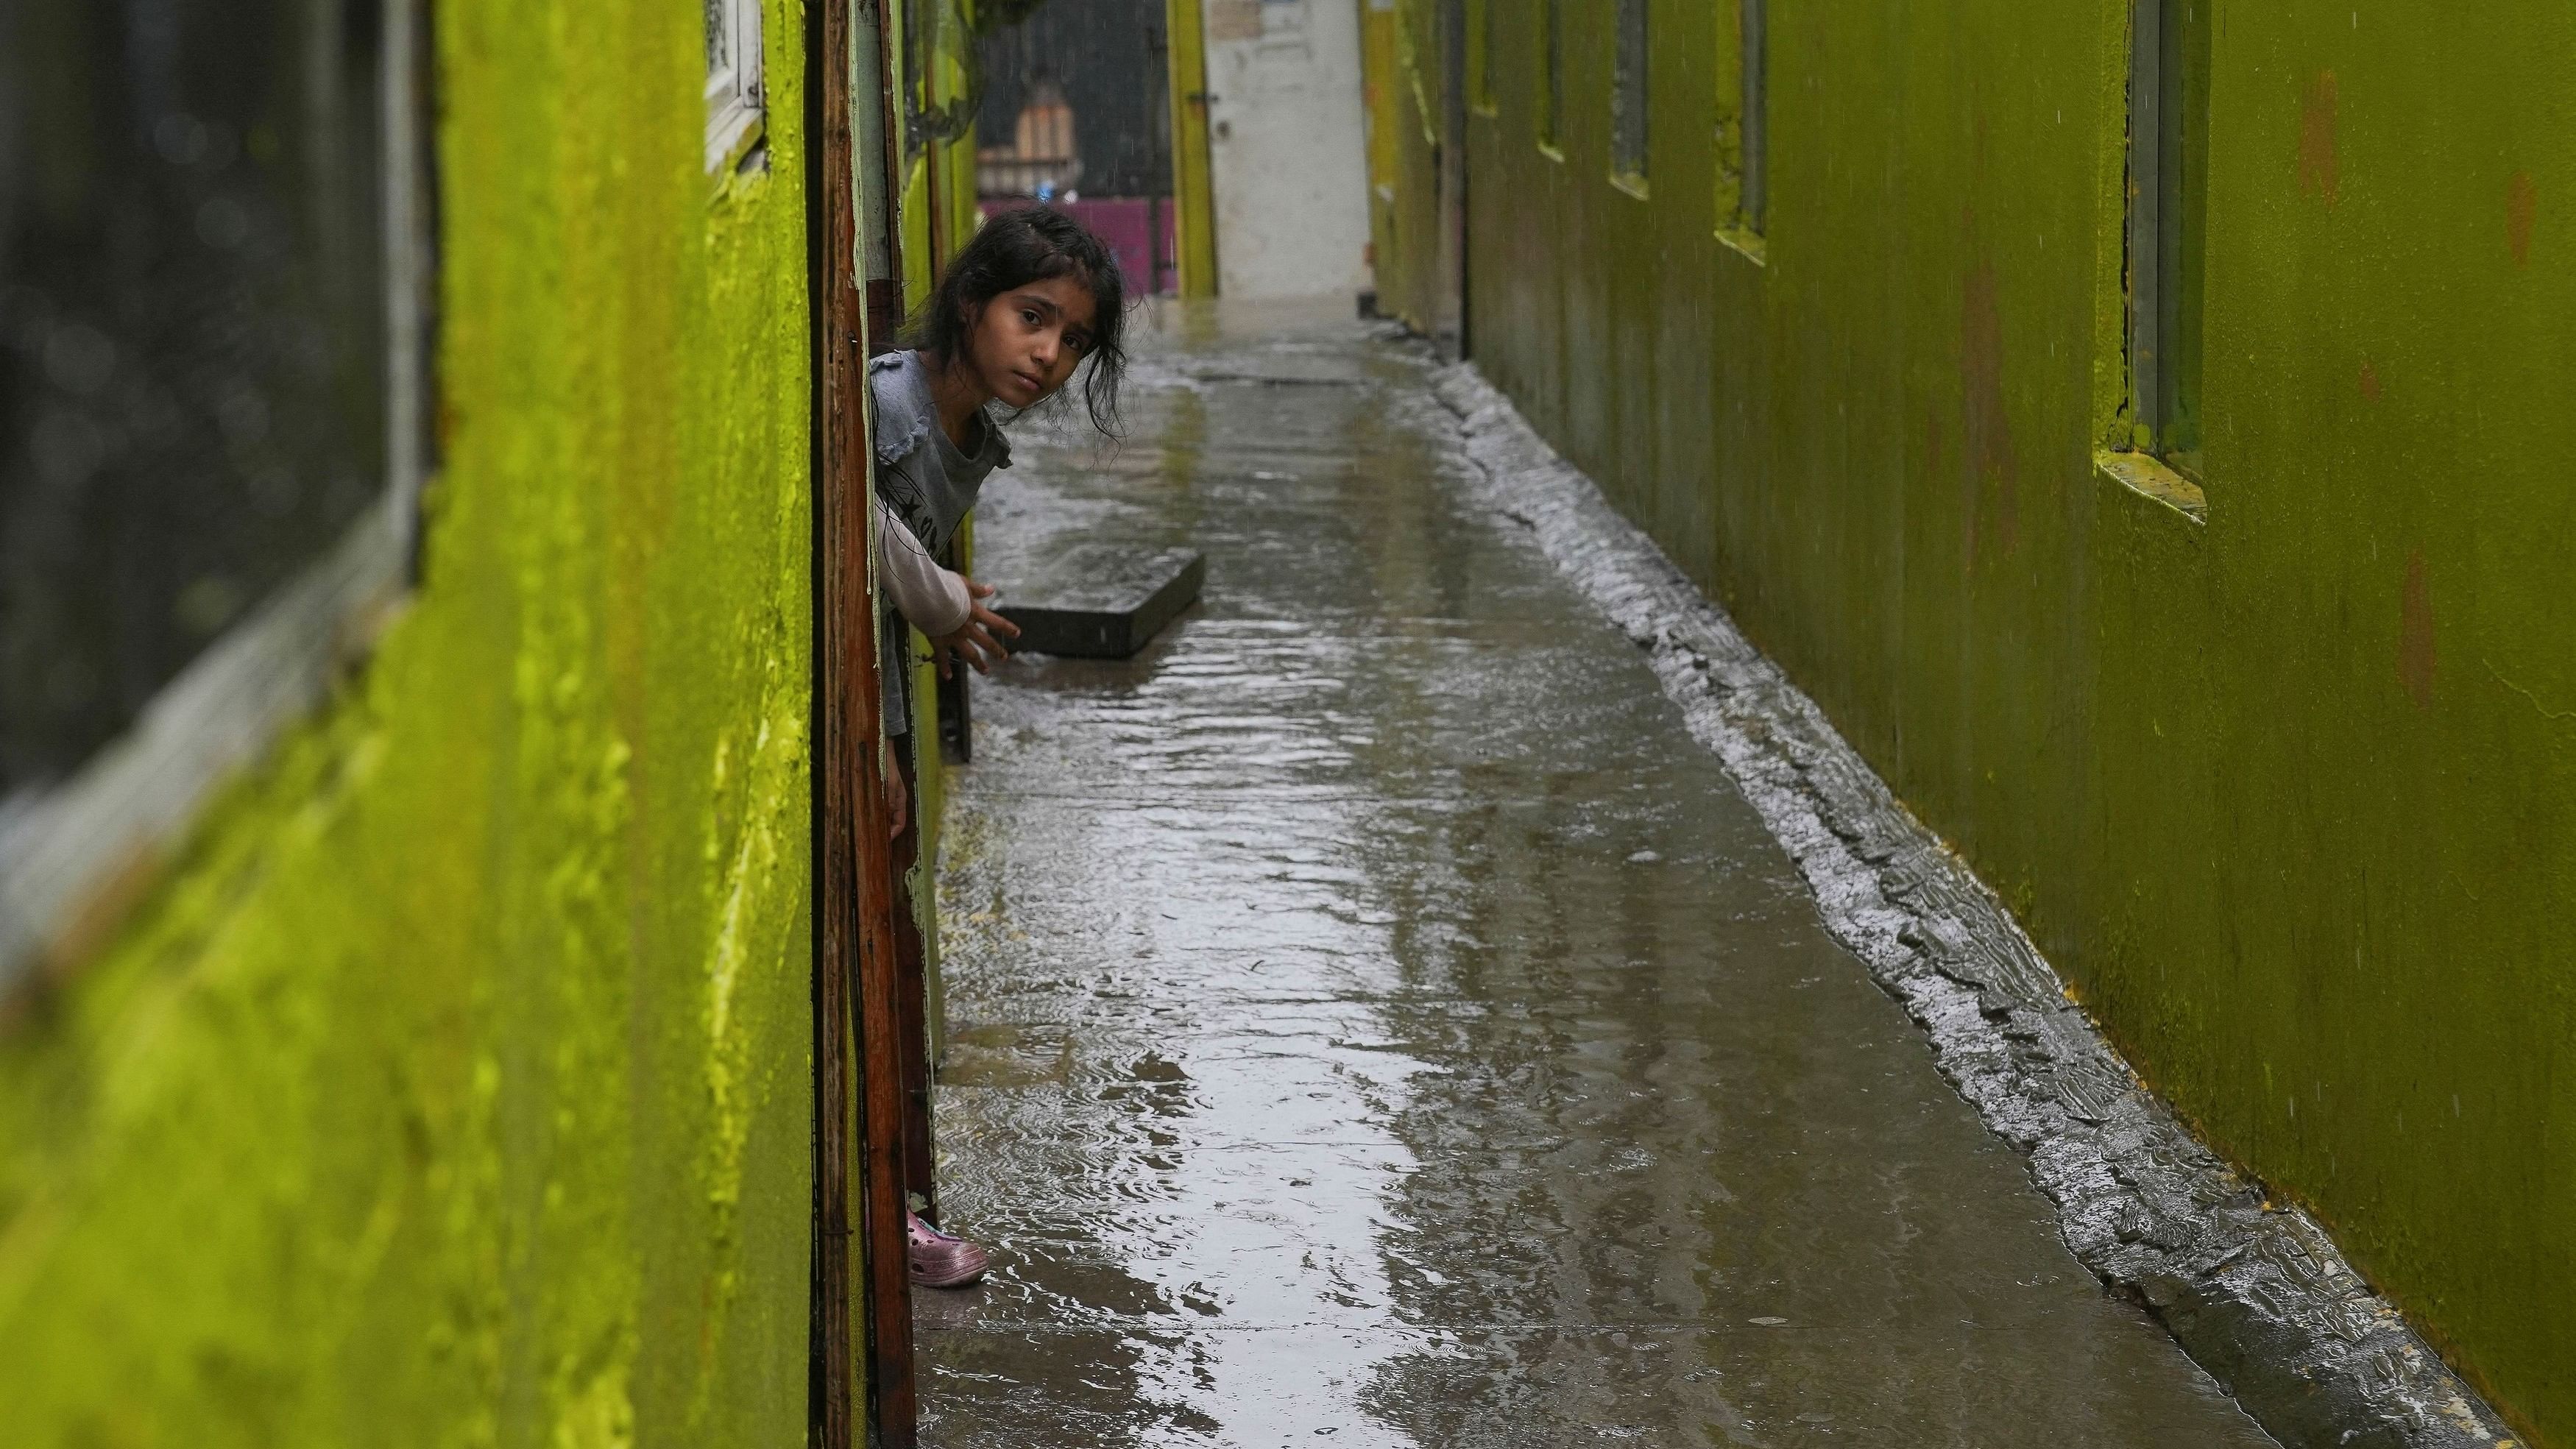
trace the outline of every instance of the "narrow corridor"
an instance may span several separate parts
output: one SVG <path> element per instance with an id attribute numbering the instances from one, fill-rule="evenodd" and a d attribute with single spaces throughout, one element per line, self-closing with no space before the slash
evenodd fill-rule
<path id="1" fill-rule="evenodd" d="M 1192 546 L 1209 557 L 1204 601 L 1141 657 L 1120 664 L 1019 657 L 978 686 L 976 756 L 950 800 L 943 895 L 948 1040 L 938 1108 L 947 1222 L 992 1246 L 996 1271 L 979 1289 L 921 1297 L 925 1439 L 948 1449 L 1117 1444 L 1554 1445 L 2225 1446 L 2269 1443 L 2148 1317 L 2106 1296 L 2067 1251 L 2021 1163 L 1941 1080 L 1917 1031 L 1824 930 L 1797 874 L 1626 641 L 1580 599 L 1515 520 L 1472 505 L 1421 353 L 1340 317 L 1277 311 L 1149 344 L 1136 367 L 1126 446 L 1104 452 L 1023 429 L 1018 468 L 994 479 L 978 526 L 979 574 L 1010 592 L 1071 541 Z"/>

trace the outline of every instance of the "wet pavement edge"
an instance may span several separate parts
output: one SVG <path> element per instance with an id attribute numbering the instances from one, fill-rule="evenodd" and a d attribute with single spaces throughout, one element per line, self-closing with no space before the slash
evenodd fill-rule
<path id="1" fill-rule="evenodd" d="M 1811 702 L 1578 471 L 1562 461 L 1470 364 L 1438 371 L 1435 394 L 1483 501 L 1532 532 L 1550 562 L 1640 648 L 1697 740 L 1711 749 L 1812 889 L 1826 927 L 1930 1038 L 1939 1071 L 1996 1134 L 2024 1155 L 2071 1251 L 2110 1289 L 2146 1307 L 2263 1428 L 2285 1445 L 2450 1449 L 2515 1443 L 2497 1416 L 2348 1265 L 2329 1237 L 2302 1210 L 2278 1208 L 2200 1142 L 2153 1096 L 2068 998 L 2061 982 L 1994 895 L 1907 810 Z"/>

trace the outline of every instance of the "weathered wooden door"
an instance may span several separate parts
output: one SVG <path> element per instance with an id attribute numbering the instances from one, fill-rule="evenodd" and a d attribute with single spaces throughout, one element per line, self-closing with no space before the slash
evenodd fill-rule
<path id="1" fill-rule="evenodd" d="M 906 1103 L 902 1073 L 893 854 L 882 787 L 889 759 L 880 711 L 878 618 L 870 561 L 870 471 L 866 367 L 872 340 L 890 338 L 899 320 L 899 238 L 889 183 L 893 83 L 884 13 L 877 0 L 821 0 L 806 11 L 810 298 L 814 334 L 812 474 L 815 488 L 815 964 L 815 1220 L 809 1429 L 815 1449 L 852 1449 L 860 1442 L 909 1449 L 918 1436 L 906 1235 Z"/>

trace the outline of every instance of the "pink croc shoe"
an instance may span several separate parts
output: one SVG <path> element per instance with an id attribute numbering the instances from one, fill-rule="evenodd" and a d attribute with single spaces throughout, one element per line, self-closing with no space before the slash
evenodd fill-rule
<path id="1" fill-rule="evenodd" d="M 980 1246 L 956 1236 L 945 1234 L 923 1222 L 917 1215 L 907 1214 L 909 1271 L 913 1282 L 923 1287 L 944 1289 L 967 1286 L 983 1276 L 989 1263 L 986 1251 Z"/>

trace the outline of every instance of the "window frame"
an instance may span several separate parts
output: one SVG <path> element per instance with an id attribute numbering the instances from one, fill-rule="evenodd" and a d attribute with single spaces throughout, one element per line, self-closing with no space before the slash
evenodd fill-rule
<path id="1" fill-rule="evenodd" d="M 1534 135 L 1537 148 L 1550 158 L 1561 162 L 1564 158 L 1562 117 L 1564 94 L 1563 33 L 1563 11 L 1567 0 L 1538 0 L 1534 7 L 1538 21 L 1538 63 L 1535 69 Z"/>
<path id="2" fill-rule="evenodd" d="M 721 28 L 726 47 L 723 64 L 709 58 L 704 95 L 706 100 L 705 169 L 712 174 L 725 174 L 745 164 L 760 146 L 765 132 L 765 98 L 763 85 L 762 0 L 707 0 L 710 20 Z"/>
<path id="3" fill-rule="evenodd" d="M 1757 238 L 1767 232 L 1767 0 L 1738 0 L 1741 56 L 1740 174 L 1743 178 L 1739 207 L 1740 227 Z"/>
<path id="4" fill-rule="evenodd" d="M 2203 0 L 2135 0 L 2132 20 L 2127 171 L 2127 359 L 2133 448 L 2186 475 L 2198 473 L 2197 330 L 2189 313 L 2201 266 L 2199 229 L 2191 206 L 2199 189 L 2190 150 L 2205 124 L 2205 97 L 2195 97 L 2190 49 L 2203 36 L 2191 33 Z"/>
<path id="5" fill-rule="evenodd" d="M 1504 0 L 1465 0 L 1465 10 L 1468 87 L 1470 109 L 1477 114 L 1491 118 L 1498 113 L 1497 89 L 1494 83 L 1495 54 L 1494 35 L 1494 12 Z"/>
<path id="6" fill-rule="evenodd" d="M 1609 175 L 1614 187 L 1642 199 L 1649 194 L 1652 87 L 1651 0 L 1616 0 L 1611 50 Z"/>
<path id="7" fill-rule="evenodd" d="M 1767 0 L 1732 0 L 1732 24 L 1721 8 L 1717 30 L 1713 196 L 1716 236 L 1723 244 L 1758 264 L 1764 262 L 1767 221 Z"/>
<path id="8" fill-rule="evenodd" d="M 385 329 L 385 455 L 375 498 L 327 549 L 216 636 L 154 694 L 128 726 L 58 782 L 6 798 L 0 811 L 0 1007 L 32 980 L 66 974 L 101 949 L 214 794 L 326 701 L 332 688 L 365 654 L 419 576 L 421 496 L 436 465 L 437 208 L 433 45 L 428 0 L 387 0 L 379 45 Z"/>
<path id="9" fill-rule="evenodd" d="M 2118 275 L 2105 284 L 2116 289 L 2116 342 L 2121 370 L 2117 412 L 2107 421 L 2096 457 L 2097 473 L 2198 523 L 2207 520 L 2201 451 L 2200 310 L 2205 263 L 2201 212 L 2205 205 L 2208 48 L 2212 38 L 2204 0 L 2130 0 L 2122 99 L 2126 130 L 2118 175 L 2121 234 Z"/>

